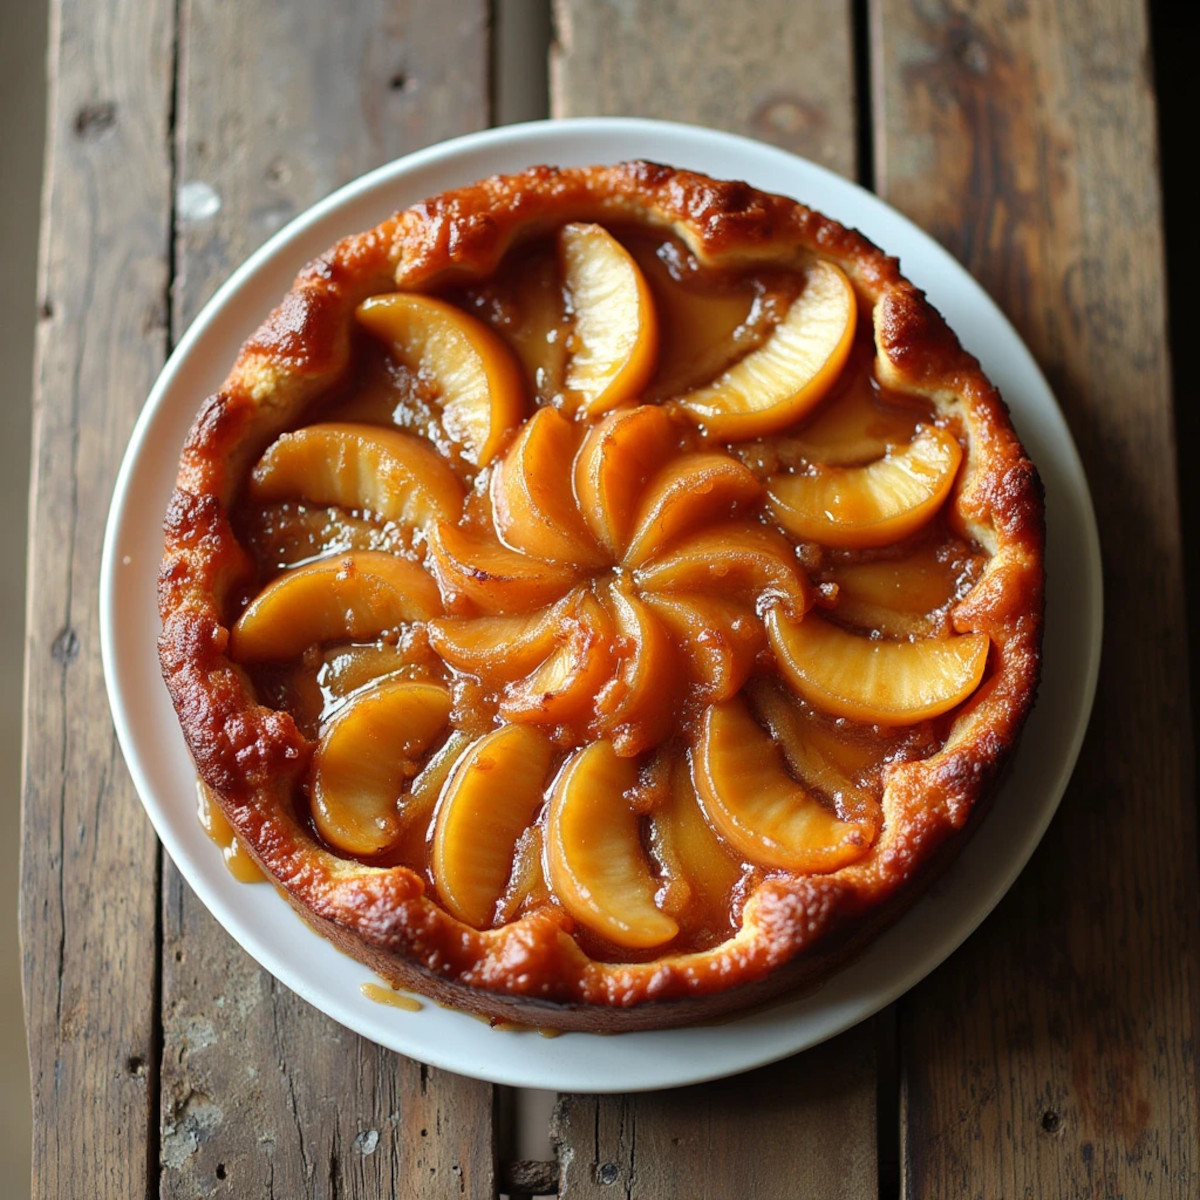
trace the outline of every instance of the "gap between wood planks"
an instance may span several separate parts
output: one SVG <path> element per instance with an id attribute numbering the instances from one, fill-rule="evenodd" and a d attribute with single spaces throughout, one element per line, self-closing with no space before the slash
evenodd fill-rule
<path id="1" fill-rule="evenodd" d="M 164 929 L 163 902 L 165 851 L 161 841 L 156 840 L 155 871 L 154 939 L 159 951 L 154 960 L 150 1062 L 145 1066 L 149 1076 L 147 1115 L 147 1176 L 151 1195 L 161 1194 L 163 1120 L 162 1111 L 162 1063 L 165 1046 L 163 1014 L 164 975 L 163 964 Z M 167 264 L 167 281 L 163 304 L 168 358 L 175 348 L 174 329 L 175 282 L 177 273 L 177 197 L 179 182 L 179 158 L 177 134 L 180 94 L 180 40 L 182 0 L 173 0 L 172 11 L 173 28 L 170 75 L 171 85 L 167 126 L 167 153 L 170 171 L 166 258 Z"/>

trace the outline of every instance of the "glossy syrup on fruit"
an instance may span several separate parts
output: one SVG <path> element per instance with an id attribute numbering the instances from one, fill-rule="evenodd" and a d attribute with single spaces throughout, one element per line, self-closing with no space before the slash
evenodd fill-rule
<path id="1" fill-rule="evenodd" d="M 371 643 L 315 646 L 295 661 L 250 666 L 262 702 L 291 711 L 303 731 L 312 738 L 354 697 L 385 677 L 443 682 L 452 690 L 454 730 L 435 745 L 401 806 L 403 834 L 388 850 L 363 862 L 411 866 L 434 888 L 429 856 L 439 796 L 462 748 L 496 724 L 513 695 L 511 686 L 446 666 L 419 626 L 397 630 Z M 708 948 L 735 932 L 745 898 L 772 870 L 746 861 L 713 831 L 692 786 L 689 747 L 702 704 L 693 689 L 682 700 L 674 732 L 638 762 L 637 784 L 627 798 L 637 815 L 641 848 L 654 874 L 656 905 L 678 922 L 679 935 L 668 944 L 640 950 L 613 943 L 585 928 L 576 928 L 578 944 L 596 960 L 631 961 Z M 640 229 L 613 230 L 643 272 L 659 314 L 659 363 L 641 398 L 649 404 L 668 400 L 714 378 L 765 342 L 804 284 L 799 273 L 775 270 L 720 272 L 703 267 L 679 240 Z M 985 556 L 938 518 L 916 536 L 877 550 L 839 550 L 798 542 L 793 553 L 818 591 L 817 605 L 833 620 L 875 636 L 918 637 L 948 630 L 948 612 L 977 579 Z M 849 358 L 832 390 L 809 417 L 775 436 L 736 443 L 728 451 L 762 481 L 782 471 L 804 472 L 819 463 L 850 466 L 874 461 L 936 418 L 927 401 L 884 390 L 876 380 L 870 322 L 861 321 Z M 446 298 L 499 333 L 523 367 L 533 402 L 573 410 L 563 382 L 574 339 L 573 320 L 552 238 L 514 249 L 491 280 L 445 292 Z M 474 468 L 450 443 L 438 421 L 436 385 L 395 361 L 381 344 L 359 332 L 351 377 L 313 410 L 313 420 L 351 421 L 395 427 L 427 437 L 444 455 L 469 492 L 461 525 L 467 529 L 488 529 L 493 518 L 487 489 L 495 467 Z M 374 513 L 287 502 L 257 506 L 245 501 L 234 514 L 235 529 L 258 569 L 248 595 L 288 568 L 332 554 L 356 550 L 385 550 L 420 561 L 427 549 L 422 538 L 380 522 Z M 802 735 L 852 786 L 879 800 L 889 764 L 936 752 L 946 735 L 945 719 L 897 729 L 832 718 L 793 696 L 791 733 L 773 726 L 768 716 L 780 685 L 770 680 L 772 657 L 764 637 L 755 650 L 750 703 L 757 720 L 782 739 Z M 505 923 L 554 900 L 546 869 L 546 804 L 514 846 L 512 874 L 494 909 L 492 925 Z M 551 780 L 573 750 L 591 736 L 590 726 L 565 720 L 546 729 L 558 748 Z M 703 449 L 702 433 L 680 425 L 679 445 Z M 595 574 L 621 582 L 625 568 L 618 564 Z"/>

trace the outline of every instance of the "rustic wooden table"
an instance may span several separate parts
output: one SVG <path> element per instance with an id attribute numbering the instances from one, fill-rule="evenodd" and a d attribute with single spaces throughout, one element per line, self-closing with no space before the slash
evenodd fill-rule
<path id="1" fill-rule="evenodd" d="M 96 586 L 103 523 L 118 463 L 137 413 L 172 344 L 227 272 L 293 214 L 367 168 L 493 120 L 493 51 L 489 0 L 367 0 L 335 7 L 325 0 L 55 0 L 36 386 L 22 884 L 24 967 L 34 1099 L 36 1197 L 497 1195 L 756 1196 L 1186 1196 L 1200 1188 L 1196 1075 L 1197 866 L 1155 111 L 1144 0 L 975 0 L 956 11 L 937 0 L 758 0 L 754 5 L 682 0 L 558 0 L 550 69 L 551 113 L 660 115 L 751 133 L 860 179 L 941 239 L 994 295 L 1034 349 L 1064 408 L 1092 481 L 1105 549 L 1108 622 L 1096 715 L 1073 784 L 1039 853 L 993 917 L 947 964 L 885 1013 L 823 1047 L 746 1077 L 669 1094 L 562 1097 L 556 1119 L 558 1162 L 514 1164 L 506 1091 L 422 1067 L 355 1037 L 286 992 L 231 943 L 161 853 L 122 763 L 108 714 L 99 657 Z M 176 203 L 183 184 L 207 183 L 221 204 L 198 210 Z"/>

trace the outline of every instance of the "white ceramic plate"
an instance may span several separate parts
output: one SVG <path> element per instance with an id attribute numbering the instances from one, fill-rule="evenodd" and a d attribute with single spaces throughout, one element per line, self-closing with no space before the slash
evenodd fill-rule
<path id="1" fill-rule="evenodd" d="M 372 172 L 310 209 L 265 244 L 223 286 L 186 333 L 161 374 L 137 424 L 116 485 L 104 546 L 100 597 L 103 659 L 116 729 L 138 792 L 167 850 L 193 889 L 234 938 L 272 974 L 326 1014 L 376 1042 L 439 1067 L 509 1085 L 589 1092 L 627 1091 L 678 1086 L 740 1072 L 815 1045 L 875 1013 L 939 965 L 985 918 L 1023 868 L 1054 813 L 1074 765 L 1092 705 L 1100 650 L 1102 597 L 1099 543 L 1086 481 L 1066 424 L 1032 355 L 979 285 L 933 240 L 872 195 L 814 164 L 756 142 L 694 127 L 640 120 L 593 119 L 506 127 L 435 146 Z M 817 992 L 720 1026 L 604 1037 L 573 1033 L 548 1041 L 531 1032 L 495 1032 L 475 1019 L 428 1004 L 412 1013 L 379 1005 L 359 993 L 370 974 L 306 927 L 271 888 L 238 884 L 195 818 L 195 774 L 160 676 L 156 653 L 155 578 L 161 551 L 161 520 L 171 491 L 179 448 L 202 399 L 219 386 L 241 343 L 286 291 L 300 266 L 346 234 L 373 226 L 395 209 L 482 177 L 537 164 L 579 165 L 650 158 L 794 196 L 864 233 L 901 259 L 904 273 L 927 292 L 1008 399 L 1019 434 L 1045 480 L 1049 534 L 1045 671 L 1041 692 L 1005 786 L 987 819 L 948 873 L 903 919 Z"/>

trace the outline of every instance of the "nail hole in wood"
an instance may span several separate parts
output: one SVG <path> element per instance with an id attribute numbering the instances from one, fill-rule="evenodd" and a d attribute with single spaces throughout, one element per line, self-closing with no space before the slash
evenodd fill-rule
<path id="1" fill-rule="evenodd" d="M 105 101 L 82 106 L 75 115 L 74 128 L 77 136 L 84 140 L 95 140 L 113 128 L 116 120 L 116 105 L 112 102 Z"/>
<path id="2" fill-rule="evenodd" d="M 1058 1113 L 1052 1110 L 1048 1110 L 1042 1114 L 1041 1123 L 1042 1129 L 1049 1134 L 1057 1133 L 1061 1127 L 1061 1119 Z"/>
<path id="3" fill-rule="evenodd" d="M 407 73 L 403 70 L 398 70 L 394 72 L 389 81 L 389 87 L 391 91 L 400 92 L 409 90 L 410 86 L 410 81 Z"/>
<path id="4" fill-rule="evenodd" d="M 616 1164 L 609 1162 L 600 1166 L 597 1172 L 597 1179 L 599 1184 L 607 1186 L 616 1183 L 619 1177 L 619 1170 Z"/>
<path id="5" fill-rule="evenodd" d="M 218 1163 L 215 1172 L 217 1180 L 225 1180 L 227 1176 L 226 1168 L 224 1163 Z"/>
<path id="6" fill-rule="evenodd" d="M 127 1071 L 130 1076 L 135 1077 L 142 1077 L 145 1073 L 145 1061 L 139 1056 L 131 1056 L 127 1061 Z"/>
<path id="7" fill-rule="evenodd" d="M 965 29 L 957 28 L 951 32 L 949 47 L 952 54 L 962 65 L 975 74 L 981 75 L 987 72 L 989 62 L 987 50 L 980 40 Z"/>
<path id="8" fill-rule="evenodd" d="M 80 647 L 79 639 L 73 629 L 66 627 L 60 631 L 53 641 L 51 648 L 52 657 L 57 661 L 64 664 L 73 661 L 78 655 Z"/>

